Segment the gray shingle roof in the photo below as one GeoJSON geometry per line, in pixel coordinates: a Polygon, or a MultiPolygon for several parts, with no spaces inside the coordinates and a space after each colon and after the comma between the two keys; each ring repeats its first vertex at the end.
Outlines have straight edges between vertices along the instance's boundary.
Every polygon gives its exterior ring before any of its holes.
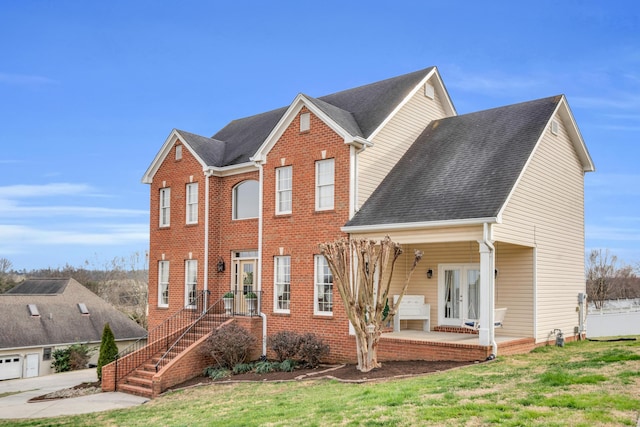
{"type": "MultiPolygon", "coordinates": [[[[354,136],[368,137],[396,107],[434,67],[430,67],[422,70],[317,98],[306,97],[314,104],[354,136]]],[[[189,143],[203,160],[210,166],[221,167],[248,162],[275,127],[289,107],[284,107],[268,112],[232,121],[209,139],[179,130],[181,135],[189,134],[189,143]],[[214,148],[207,146],[214,144],[214,148]]]]}
{"type": "Polygon", "coordinates": [[[346,225],[355,226],[488,218],[497,216],[509,195],[541,135],[562,97],[557,96],[434,121],[427,127],[361,208],[346,225]]]}
{"type": "Polygon", "coordinates": [[[80,342],[100,342],[105,322],[109,324],[117,340],[136,339],[145,336],[146,330],[73,279],[32,279],[24,282],[10,292],[0,294],[0,349],[34,346],[50,346],[80,342]],[[35,304],[41,316],[31,316],[27,304],[35,304]],[[78,307],[78,303],[85,303],[90,315],[82,315],[78,307]]]}

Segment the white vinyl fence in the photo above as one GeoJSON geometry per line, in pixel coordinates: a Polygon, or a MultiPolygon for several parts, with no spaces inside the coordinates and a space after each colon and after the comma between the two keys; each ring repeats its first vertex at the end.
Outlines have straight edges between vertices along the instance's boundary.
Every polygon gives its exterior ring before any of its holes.
{"type": "Polygon", "coordinates": [[[633,335],[640,335],[640,299],[634,299],[630,300],[626,300],[606,301],[602,309],[596,309],[590,305],[587,317],[586,328],[587,338],[607,337],[633,335]]]}

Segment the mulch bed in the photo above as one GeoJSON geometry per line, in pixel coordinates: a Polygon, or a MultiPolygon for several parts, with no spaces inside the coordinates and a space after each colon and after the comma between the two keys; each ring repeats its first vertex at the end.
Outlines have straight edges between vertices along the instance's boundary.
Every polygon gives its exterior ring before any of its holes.
{"type": "Polygon", "coordinates": [[[222,379],[213,380],[205,376],[197,377],[171,388],[172,391],[193,386],[220,383],[245,382],[267,382],[298,381],[325,378],[335,379],[344,382],[360,383],[379,380],[407,377],[443,371],[478,363],[474,362],[432,361],[390,361],[383,362],[381,367],[365,373],[358,371],[355,365],[325,365],[312,369],[296,369],[292,372],[275,372],[260,374],[252,372],[235,375],[222,379]]]}

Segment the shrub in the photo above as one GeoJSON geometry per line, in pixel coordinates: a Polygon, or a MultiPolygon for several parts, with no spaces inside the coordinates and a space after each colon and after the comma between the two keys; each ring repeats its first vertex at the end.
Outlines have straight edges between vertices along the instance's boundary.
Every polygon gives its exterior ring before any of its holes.
{"type": "Polygon", "coordinates": [[[219,367],[223,368],[232,369],[235,365],[246,362],[250,349],[256,344],[256,339],[245,329],[234,323],[232,323],[215,330],[207,340],[203,346],[203,351],[214,359],[219,367]]]}
{"type": "Polygon", "coordinates": [[[91,355],[95,349],[91,349],[85,344],[74,344],[68,347],[54,350],[52,354],[53,359],[52,366],[56,372],[64,372],[82,369],[86,368],[91,355]]]}
{"type": "Polygon", "coordinates": [[[294,360],[288,359],[287,359],[279,363],[279,365],[278,370],[284,372],[290,372],[294,371],[297,364],[294,360]]]}
{"type": "Polygon", "coordinates": [[[228,369],[216,367],[208,367],[203,371],[204,375],[214,380],[225,378],[230,376],[232,374],[231,373],[228,369]]]}
{"type": "Polygon", "coordinates": [[[325,344],[322,340],[312,333],[306,333],[300,337],[300,347],[298,355],[309,367],[317,367],[320,363],[321,359],[329,353],[329,345],[325,344]]]}
{"type": "Polygon", "coordinates": [[[250,363],[241,363],[234,366],[232,372],[233,370],[233,374],[240,374],[249,372],[253,370],[254,369],[254,365],[250,363]]]}
{"type": "Polygon", "coordinates": [[[272,335],[269,339],[270,347],[275,353],[278,361],[282,362],[288,359],[292,359],[296,357],[299,351],[301,342],[301,337],[297,333],[290,331],[282,331],[272,335]]]}
{"type": "Polygon", "coordinates": [[[99,352],[99,356],[97,366],[97,372],[98,380],[101,380],[101,375],[102,367],[114,361],[118,353],[118,349],[116,344],[114,335],[108,323],[105,323],[103,330],[101,344],[99,352]]]}
{"type": "Polygon", "coordinates": [[[278,362],[260,361],[255,364],[255,372],[259,374],[274,372],[274,371],[279,370],[278,369],[280,365],[278,362]]]}

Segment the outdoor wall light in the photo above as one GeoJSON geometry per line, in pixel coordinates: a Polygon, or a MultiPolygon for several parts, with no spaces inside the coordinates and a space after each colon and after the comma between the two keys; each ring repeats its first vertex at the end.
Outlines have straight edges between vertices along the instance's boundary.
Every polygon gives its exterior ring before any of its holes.
{"type": "Polygon", "coordinates": [[[225,265],[224,261],[222,257],[219,257],[219,260],[217,264],[217,272],[219,272],[220,273],[225,271],[225,265]]]}
{"type": "Polygon", "coordinates": [[[433,277],[433,271],[432,269],[428,269],[427,272],[427,278],[430,279],[433,277]]]}
{"type": "Polygon", "coordinates": [[[498,269],[495,269],[494,272],[494,277],[497,277],[498,275],[498,269]]]}

